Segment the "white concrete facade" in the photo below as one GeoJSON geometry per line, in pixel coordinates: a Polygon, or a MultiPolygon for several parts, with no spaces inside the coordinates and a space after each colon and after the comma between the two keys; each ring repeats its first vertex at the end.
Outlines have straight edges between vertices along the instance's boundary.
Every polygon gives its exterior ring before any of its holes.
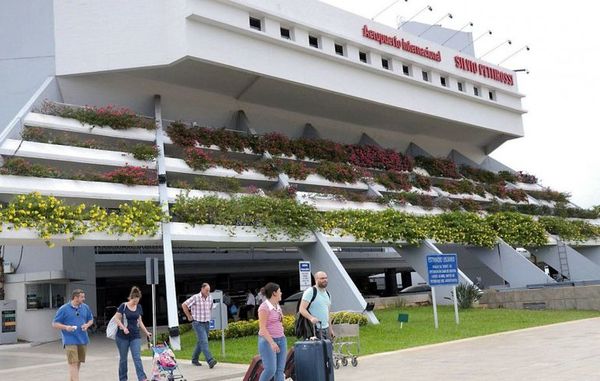
{"type": "MultiPolygon", "coordinates": [[[[65,101],[87,92],[86,103],[99,104],[115,99],[115,86],[138,92],[148,90],[159,81],[164,91],[179,94],[183,104],[174,108],[163,92],[164,117],[197,119],[210,125],[222,126],[233,111],[244,109],[253,123],[269,130],[287,120],[292,134],[296,133],[294,119],[302,120],[298,125],[311,121],[334,136],[343,138],[345,129],[356,130],[356,135],[369,129],[378,141],[389,142],[386,135],[398,135],[392,145],[404,149],[415,135],[427,136],[419,144],[437,155],[445,155],[458,144],[460,150],[478,162],[505,140],[523,135],[521,98],[514,73],[468,56],[464,57],[511,75],[516,82],[511,86],[456,67],[455,61],[456,51],[316,1],[247,1],[183,0],[166,3],[159,1],[113,1],[84,3],[64,0],[55,2],[56,73],[59,77],[65,101]],[[362,35],[365,24],[369,30],[408,41],[413,45],[440,52],[441,58],[439,62],[373,40],[362,35]],[[113,92],[113,99],[100,89],[94,90],[94,82],[106,83],[113,92]],[[190,97],[182,96],[192,89],[195,106],[202,108],[190,115],[190,97]],[[261,30],[249,27],[250,16],[260,20],[261,30]],[[334,43],[344,46],[344,56],[335,54],[334,43]],[[291,39],[281,38],[281,27],[290,30],[291,39]],[[309,35],[318,39],[319,48],[309,46],[309,35]],[[359,52],[368,53],[368,64],[359,60],[359,52]],[[382,56],[390,62],[390,71],[381,66],[382,56]],[[403,74],[403,65],[409,65],[411,76],[403,74]],[[421,71],[429,73],[429,83],[421,78],[421,71]],[[465,91],[458,91],[457,82],[462,82],[465,91]],[[446,78],[447,86],[440,84],[440,77],[446,78]],[[479,89],[479,96],[472,94],[475,87],[479,89]],[[167,86],[178,86],[170,92],[167,86]]],[[[149,109],[149,104],[142,105],[137,101],[129,101],[135,110],[149,109]]]]}

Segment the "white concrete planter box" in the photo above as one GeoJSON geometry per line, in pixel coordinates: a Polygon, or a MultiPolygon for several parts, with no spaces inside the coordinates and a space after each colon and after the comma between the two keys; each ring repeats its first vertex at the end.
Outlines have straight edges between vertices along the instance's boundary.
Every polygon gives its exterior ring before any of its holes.
{"type": "Polygon", "coordinates": [[[365,202],[343,201],[336,199],[334,195],[322,195],[317,193],[303,192],[297,192],[296,196],[297,202],[308,204],[314,206],[320,211],[330,211],[350,209],[355,210],[381,211],[388,208],[387,206],[374,202],[365,202]]]}
{"type": "Polygon", "coordinates": [[[470,199],[481,202],[492,201],[494,198],[494,196],[486,192],[485,198],[477,194],[463,194],[465,193],[454,194],[447,192],[437,187],[431,187],[441,196],[446,197],[454,199],[470,199]]]}
{"type": "MultiPolygon", "coordinates": [[[[64,234],[52,236],[51,241],[57,246],[113,246],[117,245],[126,246],[133,246],[154,245],[162,243],[160,229],[158,233],[155,237],[144,236],[138,237],[134,240],[130,235],[109,235],[105,233],[90,233],[78,236],[72,241],[67,240],[69,236],[64,234]]],[[[13,231],[10,225],[4,224],[0,233],[0,240],[3,244],[22,245],[45,245],[45,242],[38,236],[37,232],[31,229],[25,228],[13,231]]]]}
{"type": "Polygon", "coordinates": [[[344,188],[348,189],[361,190],[367,191],[369,186],[365,183],[359,181],[353,184],[347,183],[338,183],[330,181],[321,176],[317,174],[311,174],[304,180],[299,180],[291,178],[289,179],[289,183],[292,184],[306,185],[328,187],[344,188]]]}
{"type": "Polygon", "coordinates": [[[242,173],[238,173],[234,170],[220,167],[213,167],[203,171],[197,171],[188,166],[188,165],[184,160],[175,158],[169,158],[165,158],[166,171],[168,172],[185,174],[210,176],[215,177],[231,177],[242,180],[260,181],[269,182],[276,182],[277,178],[269,178],[258,172],[251,169],[243,171],[242,173]]]}
{"type": "Polygon", "coordinates": [[[186,195],[192,198],[201,198],[205,197],[214,196],[224,199],[230,199],[232,198],[230,194],[225,192],[210,191],[196,190],[189,190],[178,188],[167,188],[169,202],[175,202],[176,198],[181,194],[186,195]]]}
{"type": "Polygon", "coordinates": [[[78,120],[31,112],[26,115],[23,121],[24,126],[37,127],[69,132],[74,132],[92,135],[107,137],[141,141],[147,141],[154,142],[156,138],[156,132],[140,128],[132,128],[124,130],[116,130],[109,127],[102,127],[81,123],[78,120]]]}
{"type": "Polygon", "coordinates": [[[526,191],[543,191],[544,189],[545,188],[538,184],[532,184],[517,182],[511,183],[507,182],[507,187],[511,188],[512,187],[526,191]]]}
{"type": "Polygon", "coordinates": [[[0,148],[0,154],[5,155],[13,155],[24,158],[46,160],[69,162],[80,164],[100,165],[122,167],[126,165],[144,167],[151,169],[156,167],[155,161],[144,161],[135,159],[131,154],[123,152],[94,149],[78,147],[26,141],[22,141],[11,139],[7,139],[0,148]]]}
{"type": "Polygon", "coordinates": [[[413,172],[417,174],[422,176],[431,177],[431,175],[425,169],[418,167],[414,166],[416,167],[413,167],[413,172]]]}
{"type": "Polygon", "coordinates": [[[398,211],[407,213],[408,214],[420,216],[433,215],[443,214],[445,211],[439,208],[435,207],[429,210],[417,205],[406,204],[402,206],[398,205],[394,206],[394,209],[398,211]]]}
{"type": "Polygon", "coordinates": [[[272,243],[291,244],[303,244],[316,242],[316,238],[311,233],[299,240],[293,240],[284,234],[273,238],[269,237],[266,229],[240,226],[207,225],[192,225],[185,223],[176,223],[170,223],[171,238],[174,241],[194,243],[194,246],[205,244],[209,246],[213,246],[217,243],[221,243],[230,245],[241,244],[245,245],[250,244],[264,244],[271,247],[272,243]]]}
{"type": "MultiPolygon", "coordinates": [[[[433,197],[438,197],[439,195],[434,189],[432,186],[429,191],[426,191],[422,189],[413,186],[409,191],[405,191],[404,193],[416,193],[421,195],[425,195],[433,197]]],[[[398,193],[396,194],[403,193],[404,192],[393,190],[387,189],[387,188],[380,184],[373,184],[372,187],[376,190],[380,192],[393,193],[398,193]]]]}
{"type": "Polygon", "coordinates": [[[0,193],[5,194],[28,194],[34,192],[38,192],[43,195],[60,197],[105,200],[123,200],[128,201],[132,200],[153,201],[158,201],[158,187],[154,186],[138,185],[129,186],[122,184],[62,179],[29,177],[6,175],[0,175],[0,193]]]}

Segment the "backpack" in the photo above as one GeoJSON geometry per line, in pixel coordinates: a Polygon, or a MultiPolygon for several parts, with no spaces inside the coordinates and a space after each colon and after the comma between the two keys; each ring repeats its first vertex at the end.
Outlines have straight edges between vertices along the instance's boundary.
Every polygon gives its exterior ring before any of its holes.
{"type": "MultiPolygon", "coordinates": [[[[302,301],[302,297],[298,302],[296,309],[295,326],[295,334],[297,338],[302,339],[307,339],[313,336],[314,330],[311,322],[302,315],[299,311],[300,304],[302,301]]],[[[307,308],[308,311],[313,302],[316,298],[317,294],[317,286],[312,286],[313,294],[307,308]]],[[[328,291],[326,291],[328,296],[331,297],[328,291]]]]}

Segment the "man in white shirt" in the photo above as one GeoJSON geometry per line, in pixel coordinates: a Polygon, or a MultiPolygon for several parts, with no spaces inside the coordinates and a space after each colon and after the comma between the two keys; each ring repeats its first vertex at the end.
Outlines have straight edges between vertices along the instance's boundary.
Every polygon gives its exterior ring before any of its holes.
{"type": "Polygon", "coordinates": [[[253,317],[254,317],[254,311],[256,303],[256,299],[254,295],[250,289],[248,289],[247,292],[247,296],[245,308],[245,314],[244,314],[247,320],[248,320],[253,317]]]}

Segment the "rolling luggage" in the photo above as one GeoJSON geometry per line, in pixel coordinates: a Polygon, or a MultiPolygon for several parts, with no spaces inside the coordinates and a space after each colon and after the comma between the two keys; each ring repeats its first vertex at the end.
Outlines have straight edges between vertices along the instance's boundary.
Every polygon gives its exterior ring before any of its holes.
{"type": "Polygon", "coordinates": [[[286,362],[284,372],[285,378],[287,379],[291,378],[294,381],[296,381],[295,370],[295,356],[294,347],[292,347],[287,351],[286,362]]]}
{"type": "MultiPolygon", "coordinates": [[[[242,381],[258,381],[264,369],[260,355],[256,355],[252,360],[248,369],[242,381]]],[[[286,357],[286,361],[284,373],[286,379],[290,378],[295,381],[296,379],[294,372],[295,368],[295,363],[294,348],[292,347],[288,352],[286,357]]]]}
{"type": "Polygon", "coordinates": [[[257,355],[255,356],[254,356],[246,373],[244,376],[243,381],[258,381],[263,371],[263,367],[262,360],[260,356],[261,355],[257,355]]]}
{"type": "Polygon", "coordinates": [[[334,381],[333,353],[331,340],[306,340],[296,342],[294,346],[294,356],[296,381],[334,381]]]}

